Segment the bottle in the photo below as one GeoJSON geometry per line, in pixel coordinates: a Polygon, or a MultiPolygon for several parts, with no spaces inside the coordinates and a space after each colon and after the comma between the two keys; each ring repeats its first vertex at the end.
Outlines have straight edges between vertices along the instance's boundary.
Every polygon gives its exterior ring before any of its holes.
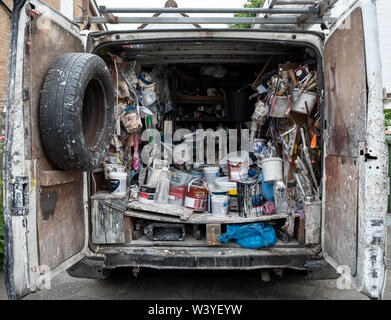
{"type": "Polygon", "coordinates": [[[170,185],[171,173],[168,169],[167,167],[163,167],[160,172],[157,187],[156,189],[155,202],[161,204],[167,204],[168,202],[169,191],[170,185]]]}
{"type": "Polygon", "coordinates": [[[288,203],[286,197],[286,188],[283,182],[284,181],[276,181],[273,188],[275,201],[276,208],[277,214],[288,214],[288,203]]]}

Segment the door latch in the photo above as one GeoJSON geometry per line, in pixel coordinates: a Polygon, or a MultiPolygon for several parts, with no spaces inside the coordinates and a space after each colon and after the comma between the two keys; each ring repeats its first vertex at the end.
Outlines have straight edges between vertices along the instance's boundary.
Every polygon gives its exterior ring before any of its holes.
{"type": "Polygon", "coordinates": [[[28,215],[29,207],[29,193],[28,176],[17,176],[12,178],[12,202],[11,215],[17,215],[21,216],[28,215]]]}

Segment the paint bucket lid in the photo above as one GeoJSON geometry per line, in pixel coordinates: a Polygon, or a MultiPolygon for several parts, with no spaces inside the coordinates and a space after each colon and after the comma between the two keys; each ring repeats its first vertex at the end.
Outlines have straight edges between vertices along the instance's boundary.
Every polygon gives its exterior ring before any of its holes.
{"type": "Polygon", "coordinates": [[[262,160],[261,159],[261,164],[265,163],[266,162],[276,161],[283,162],[283,159],[278,157],[272,157],[270,158],[266,158],[262,160]]]}
{"type": "Polygon", "coordinates": [[[227,191],[231,190],[235,190],[237,189],[236,182],[230,182],[227,176],[224,177],[216,178],[214,182],[215,186],[219,189],[225,190],[227,191]]]}
{"type": "Polygon", "coordinates": [[[227,194],[227,192],[230,191],[225,188],[220,188],[213,184],[208,184],[208,187],[211,192],[211,193],[215,195],[215,194],[218,195],[218,194],[223,195],[227,194]]]}

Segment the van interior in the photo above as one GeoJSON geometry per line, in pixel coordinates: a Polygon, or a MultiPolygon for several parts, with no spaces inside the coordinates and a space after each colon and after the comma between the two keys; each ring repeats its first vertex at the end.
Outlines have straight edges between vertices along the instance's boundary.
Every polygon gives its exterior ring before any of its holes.
{"type": "MultiPolygon", "coordinates": [[[[321,107],[318,97],[321,84],[320,60],[315,49],[305,46],[263,41],[176,41],[137,43],[118,42],[99,46],[95,51],[106,63],[112,75],[116,98],[116,133],[102,167],[91,172],[89,177],[91,240],[93,246],[106,247],[118,246],[145,247],[163,246],[196,247],[241,247],[233,236],[229,239],[232,225],[245,226],[254,224],[263,228],[271,227],[274,231],[276,239],[254,248],[280,246],[316,246],[320,243],[321,179],[322,162],[321,107]],[[222,146],[224,141],[219,139],[214,150],[215,163],[208,163],[208,152],[198,156],[200,145],[206,150],[208,138],[192,140],[190,149],[181,149],[183,162],[167,164],[163,157],[185,142],[184,134],[171,143],[156,143],[158,137],[142,133],[147,129],[157,129],[161,136],[171,135],[181,128],[194,137],[196,130],[220,130],[237,133],[237,150],[247,150],[249,157],[244,169],[243,164],[222,146]],[[263,160],[275,160],[277,177],[267,177],[269,169],[263,160]],[[119,192],[124,180],[126,184],[126,192],[119,192]],[[140,158],[146,149],[147,164],[140,158]],[[223,156],[218,152],[223,152],[228,161],[219,163],[223,156]],[[125,173],[125,180],[118,178],[118,173],[125,173]],[[162,151],[155,154],[153,146],[162,151]],[[237,178],[237,165],[241,171],[237,178]]],[[[87,136],[89,125],[86,121],[84,131],[87,136]]]]}

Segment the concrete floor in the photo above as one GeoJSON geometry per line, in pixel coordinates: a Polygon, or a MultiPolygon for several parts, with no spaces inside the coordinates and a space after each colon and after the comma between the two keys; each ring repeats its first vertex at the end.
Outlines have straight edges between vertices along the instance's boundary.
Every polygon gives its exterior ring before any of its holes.
{"type": "MultiPolygon", "coordinates": [[[[336,280],[320,280],[314,281],[306,280],[304,274],[300,272],[286,271],[281,279],[273,274],[271,282],[261,282],[260,271],[178,271],[142,269],[137,278],[133,277],[130,269],[125,268],[117,270],[108,280],[93,280],[72,278],[67,273],[63,273],[52,280],[52,289],[39,291],[23,298],[27,300],[71,299],[76,300],[82,299],[89,300],[128,300],[139,299],[143,300],[154,299],[207,299],[255,299],[259,300],[292,299],[343,300],[341,299],[364,300],[369,298],[353,290],[341,290],[336,288],[336,280]]],[[[385,300],[391,300],[391,271],[388,270],[387,283],[385,295],[385,300]]],[[[7,299],[4,286],[3,274],[0,274],[0,300],[7,299]]],[[[391,266],[391,241],[389,240],[387,265],[391,266]]],[[[391,239],[391,227],[388,231],[388,239],[391,239]]]]}

